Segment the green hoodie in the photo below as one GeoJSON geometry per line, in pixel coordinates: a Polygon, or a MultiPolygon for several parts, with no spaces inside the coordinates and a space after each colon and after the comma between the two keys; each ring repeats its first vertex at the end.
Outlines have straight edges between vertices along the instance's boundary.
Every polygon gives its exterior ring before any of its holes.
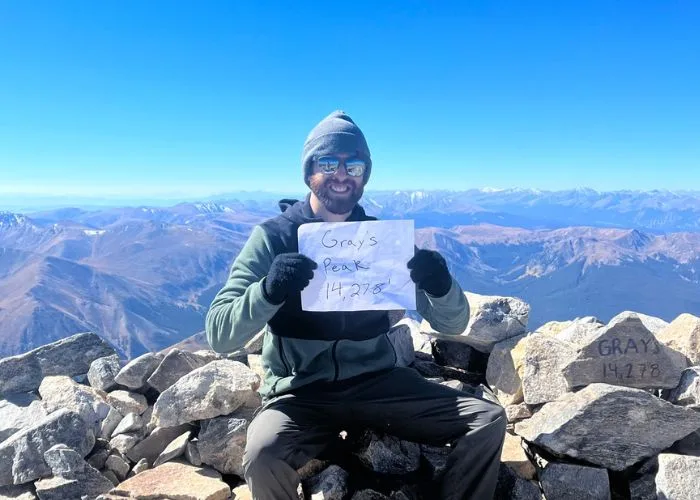
{"type": "MultiPolygon", "coordinates": [[[[214,298],[206,318],[206,333],[208,342],[215,352],[229,353],[240,349],[261,330],[265,329],[262,353],[262,363],[265,375],[260,392],[265,400],[313,382],[333,382],[397,366],[397,356],[389,332],[364,340],[341,339],[335,340],[302,339],[274,334],[267,324],[282,306],[270,303],[263,293],[263,283],[276,255],[275,235],[268,234],[269,227],[264,224],[254,228],[248,240],[234,261],[227,282],[214,298]]],[[[460,335],[466,328],[469,317],[469,308],[465,295],[455,279],[445,297],[434,297],[421,290],[416,291],[416,306],[419,313],[438,333],[460,335]]]]}

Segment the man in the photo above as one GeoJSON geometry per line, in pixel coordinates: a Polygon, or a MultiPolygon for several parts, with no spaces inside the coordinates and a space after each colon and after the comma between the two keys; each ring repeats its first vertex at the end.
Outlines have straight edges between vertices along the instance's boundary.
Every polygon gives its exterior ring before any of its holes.
{"type": "MultiPolygon", "coordinates": [[[[349,116],[338,110],[321,121],[310,133],[304,145],[302,160],[304,179],[311,191],[304,201],[281,202],[284,213],[257,226],[232,266],[229,279],[213,301],[206,322],[207,340],[216,352],[230,352],[240,348],[267,324],[262,352],[265,380],[260,390],[264,405],[249,426],[244,461],[245,478],[255,500],[296,500],[299,477],[295,471],[317,455],[347,426],[371,427],[404,440],[440,445],[456,440],[440,489],[441,499],[491,499],[494,493],[507,420],[501,406],[423,379],[413,368],[397,367],[397,355],[387,333],[392,325],[388,311],[312,312],[302,311],[300,293],[308,284],[318,264],[298,252],[297,229],[303,223],[372,220],[358,204],[373,167],[364,134],[349,116]]],[[[458,335],[467,327],[469,309],[464,293],[449,273],[445,260],[438,252],[420,249],[407,264],[417,289],[416,306],[419,313],[439,332],[458,335]]]]}

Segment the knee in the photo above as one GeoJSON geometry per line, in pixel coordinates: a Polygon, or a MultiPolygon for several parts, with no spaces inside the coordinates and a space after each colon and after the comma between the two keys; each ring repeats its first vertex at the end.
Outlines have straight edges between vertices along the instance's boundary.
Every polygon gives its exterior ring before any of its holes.
{"type": "Polygon", "coordinates": [[[507,418],[505,409],[501,406],[493,403],[493,407],[489,414],[490,427],[492,428],[494,433],[504,436],[506,431],[507,423],[507,418]]]}

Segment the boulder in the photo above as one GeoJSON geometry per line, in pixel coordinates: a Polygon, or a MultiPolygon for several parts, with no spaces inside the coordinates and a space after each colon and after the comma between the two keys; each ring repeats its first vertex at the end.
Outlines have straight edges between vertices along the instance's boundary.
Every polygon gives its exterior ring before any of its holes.
{"type": "Polygon", "coordinates": [[[92,428],[85,423],[78,413],[67,409],[59,409],[31,427],[26,428],[14,434],[0,445],[0,486],[26,483],[51,474],[51,468],[45,463],[44,453],[56,444],[64,444],[73,449],[83,457],[89,453],[95,442],[95,438],[92,428]]]}
{"type": "Polygon", "coordinates": [[[493,500],[541,500],[542,496],[537,483],[524,479],[504,463],[500,465],[497,486],[493,500]]]}
{"type": "Polygon", "coordinates": [[[468,325],[464,332],[459,335],[447,335],[435,331],[425,319],[421,324],[421,332],[434,337],[463,342],[485,353],[489,353],[498,342],[526,333],[530,308],[528,304],[518,298],[480,295],[467,292],[465,294],[470,307],[470,317],[468,325]]]}
{"type": "Polygon", "coordinates": [[[37,494],[41,500],[60,500],[86,498],[94,498],[103,493],[107,492],[113,488],[113,484],[97,470],[91,466],[74,450],[62,444],[52,447],[44,453],[45,460],[51,469],[53,477],[38,480],[34,483],[37,494]]]}
{"type": "Polygon", "coordinates": [[[191,436],[191,432],[187,431],[168,444],[165,449],[154,462],[153,466],[155,467],[169,461],[179,457],[184,454],[187,445],[191,436]]]}
{"type": "Polygon", "coordinates": [[[216,500],[227,500],[231,494],[230,488],[221,478],[221,474],[208,467],[197,467],[181,462],[168,462],[155,468],[147,470],[121,483],[109,492],[113,495],[135,499],[175,498],[180,499],[216,500]]]}
{"type": "Polygon", "coordinates": [[[198,438],[197,446],[202,463],[210,465],[223,474],[233,474],[243,477],[242,461],[246,443],[247,431],[252,416],[245,417],[223,416],[201,422],[201,428],[198,438]]]}
{"type": "Polygon", "coordinates": [[[191,429],[190,425],[182,425],[178,426],[165,428],[158,427],[147,437],[126,452],[127,457],[133,462],[137,462],[145,458],[149,464],[153,464],[158,457],[173,440],[178,436],[191,429]]]}
{"type": "Polygon", "coordinates": [[[307,491],[311,499],[336,500],[343,500],[348,493],[349,483],[349,473],[337,465],[331,465],[318,474],[303,482],[305,491],[307,491]]]}
{"type": "Polygon", "coordinates": [[[22,485],[16,486],[0,486],[0,500],[37,500],[37,496],[34,494],[35,488],[31,485],[22,485]]]}
{"type": "Polygon", "coordinates": [[[0,400],[0,443],[19,430],[32,426],[36,422],[41,420],[47,415],[47,411],[37,397],[31,394],[18,393],[13,395],[7,400],[0,400]]]}
{"type": "Polygon", "coordinates": [[[258,388],[260,384],[260,378],[245,365],[239,362],[227,360],[221,360],[210,363],[203,367],[195,370],[182,378],[174,385],[160,395],[154,406],[153,417],[158,426],[170,427],[193,421],[208,419],[218,416],[230,414],[245,403],[258,388]]]}
{"type": "Polygon", "coordinates": [[[123,415],[126,415],[130,413],[135,413],[139,415],[143,414],[148,407],[146,397],[138,393],[121,390],[109,392],[107,396],[107,401],[123,415]]]}
{"type": "Polygon", "coordinates": [[[578,392],[567,394],[557,401],[545,404],[532,418],[515,424],[515,432],[523,438],[540,446],[557,455],[575,458],[613,470],[620,471],[648,457],[653,456],[696,429],[700,428],[700,413],[673,405],[641,390],[603,384],[592,384],[578,392]]]}
{"type": "Polygon", "coordinates": [[[564,367],[564,375],[570,388],[580,387],[599,382],[644,389],[677,387],[681,373],[688,363],[683,355],[661,344],[647,325],[656,326],[650,317],[630,312],[618,315],[605,326],[599,329],[594,336],[578,350],[577,356],[564,367]]]}
{"type": "Polygon", "coordinates": [[[529,336],[521,335],[496,344],[489,357],[486,374],[486,381],[503,405],[517,404],[523,401],[522,378],[524,371],[524,366],[526,346],[529,336]]]}
{"type": "Polygon", "coordinates": [[[146,387],[148,378],[152,375],[162,360],[164,356],[158,353],[146,353],[132,360],[123,367],[115,377],[115,382],[128,388],[134,390],[142,389],[146,387]]]}
{"type": "Polygon", "coordinates": [[[356,454],[364,466],[375,472],[382,474],[403,474],[417,471],[420,465],[420,458],[421,452],[419,444],[403,440],[393,436],[384,434],[380,435],[372,431],[366,431],[361,438],[361,448],[356,454]]]}
{"type": "Polygon", "coordinates": [[[98,433],[102,422],[107,416],[111,408],[105,399],[107,394],[91,387],[79,384],[67,376],[47,376],[41,383],[38,390],[47,413],[51,413],[61,408],[66,408],[77,412],[88,425],[92,426],[94,435],[98,433]]]}
{"type": "Polygon", "coordinates": [[[159,392],[163,392],[174,384],[184,376],[196,369],[205,366],[208,362],[195,354],[175,348],[170,351],[163,359],[153,373],[147,380],[148,384],[159,392]]]}
{"type": "Polygon", "coordinates": [[[600,322],[595,317],[589,316],[587,317],[579,318],[573,321],[565,328],[560,331],[555,335],[558,340],[579,346],[586,345],[596,333],[604,324],[600,322]]]}
{"type": "Polygon", "coordinates": [[[501,462],[511,468],[522,478],[530,480],[536,478],[536,471],[535,467],[528,458],[521,444],[521,437],[506,433],[501,455],[501,462]]]}
{"type": "Polygon", "coordinates": [[[81,333],[38,348],[23,354],[0,359],[0,395],[15,392],[27,392],[37,390],[44,376],[59,375],[73,376],[87,373],[92,362],[99,358],[116,354],[111,346],[94,333],[81,333]]]}
{"type": "Polygon", "coordinates": [[[119,423],[116,427],[111,434],[111,437],[121,434],[128,433],[134,433],[138,435],[143,432],[145,428],[145,424],[141,416],[137,414],[132,412],[127,414],[119,423]]]}
{"type": "Polygon", "coordinates": [[[525,346],[525,355],[524,368],[522,376],[522,390],[525,403],[534,405],[556,400],[569,391],[563,369],[576,354],[575,345],[541,334],[534,334],[529,337],[525,346]]]}
{"type": "Polygon", "coordinates": [[[608,471],[604,469],[564,463],[550,463],[540,475],[540,483],[546,499],[565,499],[569,498],[580,500],[611,500],[611,494],[608,476],[608,471]]]}
{"type": "Polygon", "coordinates": [[[670,391],[667,398],[669,402],[679,405],[696,408],[700,408],[700,366],[694,366],[683,371],[678,386],[670,391]]]}
{"type": "Polygon", "coordinates": [[[689,366],[700,365],[700,317],[685,313],[680,315],[658,333],[657,336],[658,341],[670,348],[680,352],[686,357],[689,366]]]}
{"type": "Polygon", "coordinates": [[[87,376],[90,386],[103,391],[110,391],[119,385],[114,381],[121,368],[119,356],[115,355],[99,358],[91,363],[87,376]]]}
{"type": "Polygon", "coordinates": [[[658,460],[658,470],[655,480],[657,493],[659,500],[697,500],[700,496],[700,481],[697,480],[700,475],[700,457],[693,457],[664,453],[659,455],[658,460]]]}

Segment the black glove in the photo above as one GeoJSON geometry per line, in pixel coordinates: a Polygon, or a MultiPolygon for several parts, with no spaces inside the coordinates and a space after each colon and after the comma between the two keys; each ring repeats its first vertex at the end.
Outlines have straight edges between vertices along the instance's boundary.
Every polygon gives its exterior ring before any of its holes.
{"type": "Polygon", "coordinates": [[[317,264],[312,260],[304,255],[299,253],[284,253],[276,256],[272,262],[271,267],[265,280],[263,288],[268,300],[274,304],[281,304],[291,294],[303,290],[309,283],[314,274],[313,270],[317,268],[317,264]]]}
{"type": "Polygon", "coordinates": [[[445,260],[441,254],[431,250],[421,249],[416,251],[414,257],[407,263],[407,267],[411,269],[410,276],[413,281],[419,288],[436,297],[441,297],[447,294],[451,287],[452,279],[445,260]]]}

